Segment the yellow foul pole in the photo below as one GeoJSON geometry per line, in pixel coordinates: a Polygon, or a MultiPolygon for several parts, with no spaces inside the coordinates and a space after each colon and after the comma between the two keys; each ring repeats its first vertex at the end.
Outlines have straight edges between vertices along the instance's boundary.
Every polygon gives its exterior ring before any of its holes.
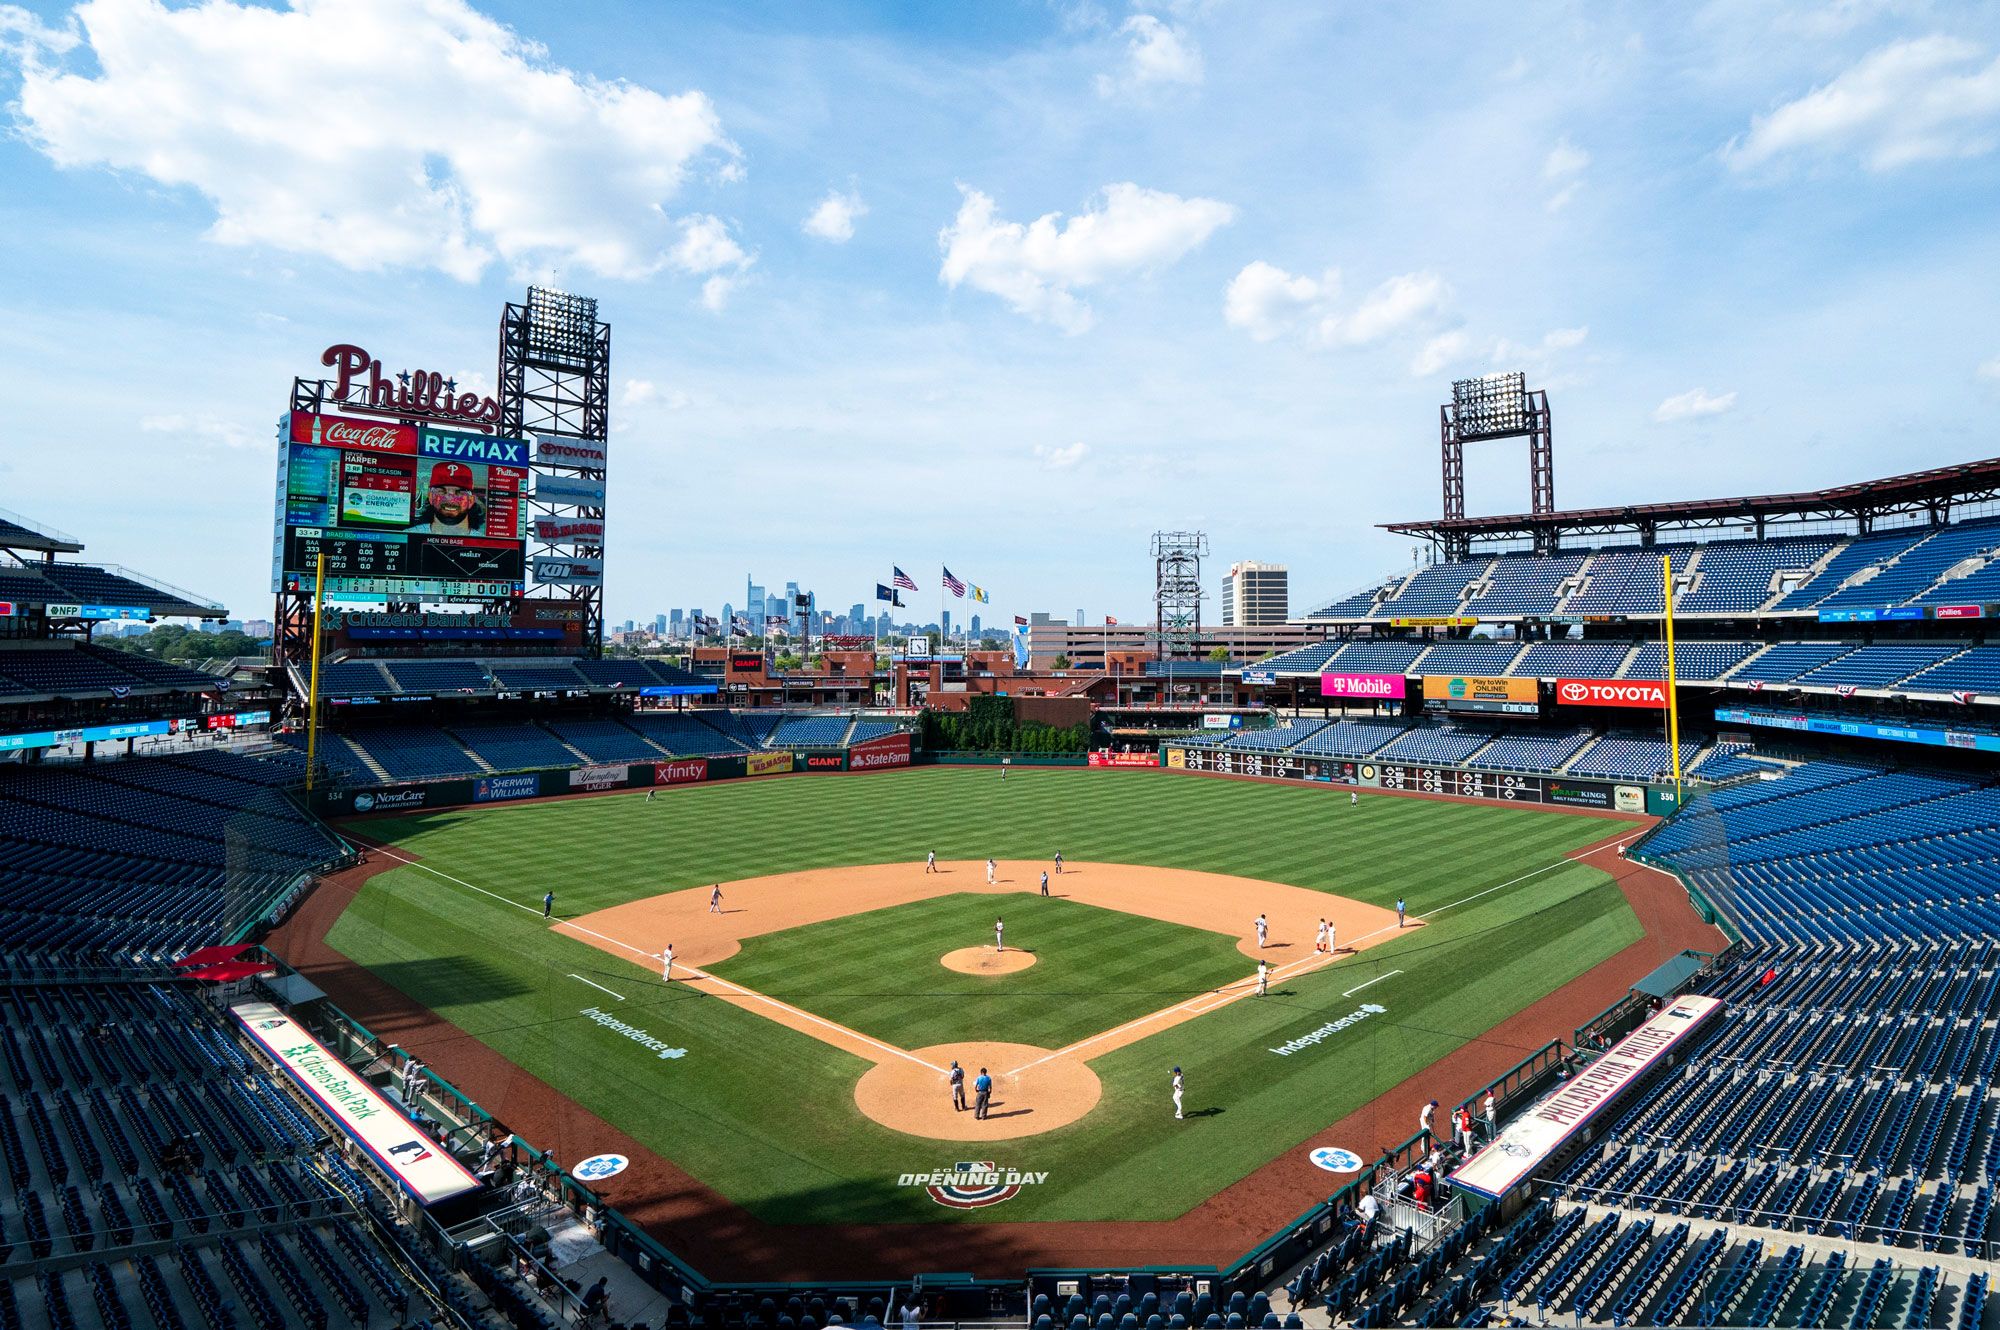
{"type": "Polygon", "coordinates": [[[323,551],[317,556],[314,594],[311,657],[309,675],[308,720],[308,765],[306,777],[306,789],[312,790],[316,765],[316,746],[318,723],[319,676],[321,656],[321,633],[325,564],[325,555],[323,551]]]}
{"type": "Polygon", "coordinates": [[[1666,669],[1666,695],[1669,737],[1674,784],[1678,795],[1683,781],[1678,729],[1677,696],[1673,615],[1674,609],[1674,589],[1671,556],[1662,555],[1664,586],[1664,630],[1666,669]]]}

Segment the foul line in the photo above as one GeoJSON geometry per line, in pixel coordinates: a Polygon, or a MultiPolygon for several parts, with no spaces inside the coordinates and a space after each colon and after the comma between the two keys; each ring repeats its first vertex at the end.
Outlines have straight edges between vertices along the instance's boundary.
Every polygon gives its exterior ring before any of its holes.
{"type": "Polygon", "coordinates": [[[1343,992],[1342,997],[1348,997],[1388,978],[1406,972],[1401,969],[1391,971],[1365,982],[1357,987],[1343,992]]]}
{"type": "MultiPolygon", "coordinates": [[[[747,999],[754,999],[865,1044],[906,1059],[941,1074],[945,1071],[909,1052],[796,1007],[691,966],[682,965],[691,979],[705,980],[729,989],[747,999]]],[[[502,903],[535,915],[541,914],[538,910],[444,872],[387,847],[377,846],[377,852],[384,853],[404,865],[416,868],[502,903]]],[[[557,927],[589,935],[610,945],[653,960],[664,960],[663,956],[570,921],[553,921],[557,927]]]]}
{"type": "MultiPolygon", "coordinates": [[[[1209,1014],[1254,992],[1255,975],[1149,1014],[1078,1041],[1028,1063],[1007,1074],[1014,1077],[1035,1067],[1100,1042],[1134,1027],[1187,1012],[1192,1016],[1209,1014]]],[[[1566,855],[1556,861],[1474,894],[1411,918],[1420,924],[1430,917],[1467,904],[1568,864],[1582,862],[1566,855]]],[[[1317,955],[1273,967],[1269,977],[1277,978],[1290,971],[1300,974],[1336,963],[1338,953],[1317,955]]],[[[1361,935],[1355,941],[1365,941],[1384,934],[1402,931],[1403,925],[1381,927],[1361,935]]],[[[1643,831],[1601,848],[1621,848],[1644,835],[1643,831]]]]}
{"type": "Polygon", "coordinates": [[[624,996],[581,975],[570,972],[568,977],[576,979],[611,995],[616,999],[621,1001],[625,1000],[624,996]]]}

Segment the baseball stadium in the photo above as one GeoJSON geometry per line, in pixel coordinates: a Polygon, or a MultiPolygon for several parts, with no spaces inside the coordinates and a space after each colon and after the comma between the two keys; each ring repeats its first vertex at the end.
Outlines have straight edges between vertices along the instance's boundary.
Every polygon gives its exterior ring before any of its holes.
{"type": "MultiPolygon", "coordinates": [[[[1315,8],[1162,5],[673,7],[674,43],[642,7],[88,2],[60,17],[0,3],[0,207],[19,252],[0,274],[8,439],[0,470],[0,1330],[1230,1330],[1573,1325],[2000,1328],[2000,635],[2000,456],[1983,457],[2000,357],[1918,411],[1920,339],[1990,289],[2000,67],[1962,14],[1840,66],[1830,54],[1910,7],[1707,4],[1683,23],[1612,6],[1502,14],[1512,31],[1459,52],[1502,91],[1448,124],[1394,109],[1241,115],[1233,96],[1392,76],[1455,106],[1454,23],[1423,20],[1421,63],[1278,76],[1315,8]],[[1292,273],[1244,248],[1201,297],[1214,342],[1189,341],[1143,312],[1222,227],[1282,258],[1269,213],[1208,177],[1259,166],[1316,203],[1292,273]],[[844,615],[805,586],[619,628],[606,594],[682,595],[667,546],[739,567],[801,554],[831,601],[849,557],[887,574],[844,615]],[[1144,615],[998,614],[929,534],[957,523],[1005,575],[1082,605],[1115,541],[1144,615]],[[1701,434],[1738,403],[1720,376],[1649,409],[1630,372],[1705,342],[1785,472],[1730,470],[1701,434]],[[1663,194],[1618,194],[1626,119],[1695,142],[1741,204],[1677,163],[1663,194]],[[1326,593],[1293,599],[1286,567],[1213,554],[1217,517],[1307,535],[1326,593]],[[1714,134],[1676,109],[1804,52],[1799,93],[1714,134]],[[1083,212],[1025,214],[983,174],[1056,178],[1075,143],[1101,156],[1083,212]],[[1898,415],[1843,420],[1820,344],[1846,340],[1898,415]],[[847,163],[922,154],[953,214],[941,232],[887,182],[847,163]],[[1701,265],[1755,249],[1755,281],[1706,283],[1655,258],[1698,229],[1701,265]],[[986,434],[932,446],[976,414],[1059,421],[1007,453],[986,434]],[[1497,299],[1420,248],[1510,250],[1497,299]],[[1621,502],[1557,503],[1555,402],[1591,493],[1621,502]],[[721,202],[804,180],[811,185],[754,234],[721,202]],[[1605,269],[1562,227],[1640,213],[1605,269]],[[1789,308],[1785,265],[1824,262],[1837,307],[1789,308]],[[1411,237],[1403,276],[1357,239],[1379,212],[1411,237]],[[191,591],[245,547],[252,604],[191,591]],[[1005,140],[992,165],[941,170],[937,139],[1005,140]],[[99,433],[169,457],[102,475],[99,433]],[[1949,279],[1925,282],[1915,237],[1950,230],[1949,279]],[[1432,170],[1448,137],[1505,179],[1432,170]],[[1851,208],[1841,172],[1865,174],[1895,213],[1851,208]],[[1564,65],[1574,29],[1641,28],[1564,65]],[[1546,120],[1525,99],[1559,82],[1582,109],[1546,120]],[[1837,261],[1893,234],[1894,272],[1837,261]],[[1646,449],[1598,436],[1652,411],[1646,449]],[[1004,322],[908,315],[956,300],[1004,322]],[[1753,405],[1757,381],[1827,398],[1753,405]],[[124,223],[182,238],[170,263],[124,223]],[[1950,200],[1904,173],[1948,165],[1950,200]],[[1186,428],[1186,449],[1118,444],[1186,428]],[[1316,386],[1276,392],[1279,361],[1316,386]],[[1533,124],[1532,160],[1500,141],[1533,124]]],[[[1330,6],[1350,66],[1390,7],[1330,6]]]]}
{"type": "Polygon", "coordinates": [[[220,619],[226,608],[136,572],[81,561],[82,541],[22,516],[0,528],[10,632],[0,653],[7,867],[5,1324],[162,1324],[550,1326],[584,1320],[734,1327],[929,1322],[1037,1327],[1596,1323],[1994,1326],[1988,1295],[2000,1159],[2000,907],[1992,866],[2000,806],[1982,707],[2000,702],[2000,659],[1979,630],[2000,565],[2000,459],[1799,493],[1466,517],[1461,445],[1523,439],[1538,495],[1554,463],[1547,394],[1516,373],[1459,382],[1443,412],[1443,516],[1394,526],[1434,543],[1437,560],[1313,608],[1304,645],[1217,664],[1199,622],[1198,532],[1156,536],[1153,648],[1050,667],[1033,650],[827,638],[798,670],[727,639],[652,658],[605,651],[601,601],[609,333],[593,300],[538,287],[504,311],[491,432],[458,430],[484,403],[377,391],[381,363],[346,345],[291,385],[281,431],[274,652],[198,670],[108,648],[92,635],[117,617],[220,619]],[[400,564],[343,537],[340,525],[388,521],[400,564]],[[469,513],[514,544],[454,545],[469,513]],[[369,477],[370,496],[328,495],[329,474],[369,477]],[[376,478],[427,474],[435,501],[376,478]],[[388,607],[328,600],[372,587],[388,607]],[[473,609],[406,608],[456,593],[473,609]]]}

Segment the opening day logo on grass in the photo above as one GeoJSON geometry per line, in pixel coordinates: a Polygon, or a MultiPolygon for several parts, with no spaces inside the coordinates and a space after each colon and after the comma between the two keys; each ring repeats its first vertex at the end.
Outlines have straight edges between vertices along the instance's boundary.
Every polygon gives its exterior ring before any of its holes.
{"type": "Polygon", "coordinates": [[[1280,1056],[1289,1056],[1296,1052],[1313,1047],[1325,1039],[1366,1019],[1372,1015],[1386,1013],[1386,1007],[1370,1003],[1363,1005],[1350,1014],[1326,1023],[1307,1033],[1268,1050],[1280,1056]]]}
{"type": "Polygon", "coordinates": [[[1018,1194],[1024,1186],[1046,1182],[1049,1173],[1001,1169],[991,1161],[962,1162],[953,1163],[950,1169],[923,1173],[905,1173],[898,1176],[898,1186],[922,1186],[938,1204],[954,1209],[976,1209],[998,1204],[1018,1194]]]}

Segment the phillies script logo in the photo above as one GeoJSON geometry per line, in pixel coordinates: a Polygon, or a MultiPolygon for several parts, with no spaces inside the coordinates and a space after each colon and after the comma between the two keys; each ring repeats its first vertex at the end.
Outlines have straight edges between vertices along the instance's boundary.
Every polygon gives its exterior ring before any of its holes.
{"type": "Polygon", "coordinates": [[[455,380],[447,380],[443,375],[419,369],[385,377],[379,360],[371,358],[367,350],[352,344],[336,344],[324,350],[320,363],[335,370],[336,382],[333,397],[350,409],[459,423],[490,433],[500,420],[500,404],[495,398],[470,392],[457,393],[455,380]]]}
{"type": "Polygon", "coordinates": [[[1594,680],[1563,679],[1556,682],[1557,701],[1564,704],[1630,707],[1663,708],[1667,705],[1664,684],[1655,681],[1594,680]]]}
{"type": "Polygon", "coordinates": [[[1017,1195],[1024,1186],[1046,1182],[1047,1171],[1033,1172],[999,1168],[991,1161],[956,1162],[948,1169],[924,1173],[906,1173],[899,1175],[898,1186],[922,1186],[937,1204],[956,1209],[976,1209],[998,1204],[1017,1195]]]}
{"type": "Polygon", "coordinates": [[[655,763],[655,780],[657,785],[669,785],[705,781],[707,777],[707,759],[689,759],[655,763]]]}

